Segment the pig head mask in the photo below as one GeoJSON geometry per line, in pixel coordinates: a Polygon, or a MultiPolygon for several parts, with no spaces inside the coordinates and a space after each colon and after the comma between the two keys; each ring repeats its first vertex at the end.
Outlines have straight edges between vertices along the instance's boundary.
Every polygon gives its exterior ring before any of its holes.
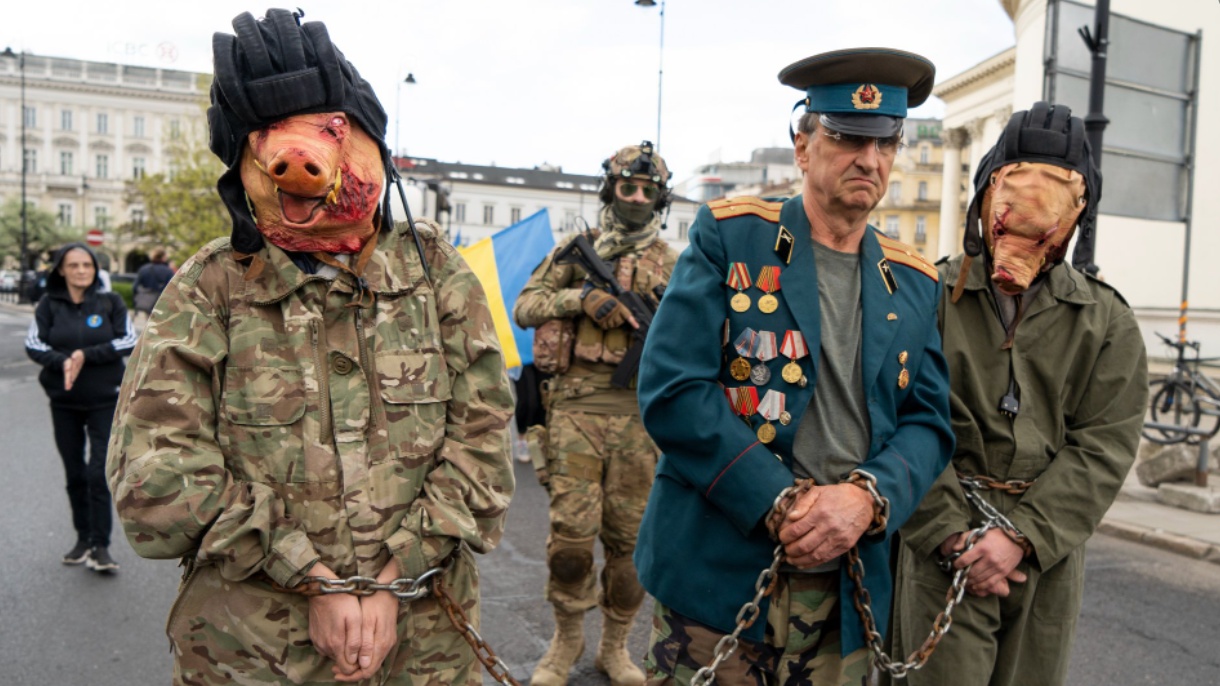
{"type": "Polygon", "coordinates": [[[954,303],[960,297],[971,262],[985,250],[989,276],[996,288],[1009,296],[1023,293],[1039,276],[1064,260],[1070,240],[1079,226],[1082,232],[1093,231],[1101,192],[1101,174],[1094,163],[1081,119],[1072,116],[1067,106],[1037,102],[1030,110],[1014,113],[995,146],[983,157],[975,177],[975,193],[968,211],[964,244],[965,258],[951,297],[954,303]]]}
{"type": "Polygon", "coordinates": [[[330,40],[325,26],[318,22],[301,23],[301,13],[271,8],[262,20],[244,12],[232,21],[236,36],[218,32],[213,37],[214,73],[208,116],[211,148],[228,167],[217,186],[233,220],[232,244],[239,259],[259,252],[265,239],[285,250],[315,253],[358,253],[388,218],[388,207],[379,206],[387,183],[397,178],[384,138],[387,116],[370,86],[330,40]]]}

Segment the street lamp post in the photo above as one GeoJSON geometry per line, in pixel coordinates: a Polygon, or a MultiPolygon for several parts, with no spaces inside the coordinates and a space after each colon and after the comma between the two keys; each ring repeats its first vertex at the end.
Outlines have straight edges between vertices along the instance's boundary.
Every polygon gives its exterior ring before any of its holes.
{"type": "Polygon", "coordinates": [[[416,79],[410,71],[405,78],[398,83],[396,89],[395,128],[395,149],[392,156],[398,156],[401,152],[399,145],[399,138],[401,119],[400,109],[401,105],[401,89],[403,84],[416,84],[416,79]]]}
{"type": "MultiPolygon", "coordinates": [[[[660,7],[660,33],[658,67],[657,124],[657,129],[655,145],[655,149],[659,151],[661,146],[661,123],[662,101],[663,66],[664,34],[665,0],[661,0],[660,7]]],[[[642,7],[652,7],[656,5],[655,0],[635,0],[635,4],[642,7]]]]}
{"type": "Polygon", "coordinates": [[[27,173],[28,161],[25,147],[26,143],[25,59],[25,52],[15,53],[9,46],[4,51],[0,56],[17,59],[20,78],[20,106],[21,128],[20,140],[21,160],[21,205],[20,212],[21,222],[20,245],[20,263],[18,287],[18,302],[23,303],[28,302],[27,283],[26,279],[28,260],[27,251],[28,247],[27,220],[27,173]]]}

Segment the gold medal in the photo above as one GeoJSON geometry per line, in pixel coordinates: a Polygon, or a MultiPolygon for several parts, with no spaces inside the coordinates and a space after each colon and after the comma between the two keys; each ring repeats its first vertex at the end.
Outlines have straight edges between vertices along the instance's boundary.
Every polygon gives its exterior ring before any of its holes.
{"type": "Polygon", "coordinates": [[[730,374],[735,380],[742,381],[749,379],[751,371],[751,365],[744,357],[737,357],[730,365],[730,374]]]}
{"type": "Polygon", "coordinates": [[[749,296],[743,293],[739,292],[731,298],[730,304],[733,310],[740,313],[746,312],[750,308],[751,302],[749,296]]]}
{"type": "Polygon", "coordinates": [[[790,383],[797,383],[803,376],[803,375],[800,365],[794,361],[785,364],[781,373],[783,380],[790,383]]]}
{"type": "Polygon", "coordinates": [[[900,372],[897,384],[900,389],[904,389],[908,386],[910,378],[909,371],[904,367],[900,372]]]}
{"type": "Polygon", "coordinates": [[[768,422],[759,427],[757,431],[757,435],[760,441],[765,444],[774,440],[776,436],[776,431],[774,426],[768,422]]]}
{"type": "Polygon", "coordinates": [[[766,314],[774,313],[778,307],[778,300],[773,294],[767,294],[759,298],[758,304],[759,310],[766,314]]]}

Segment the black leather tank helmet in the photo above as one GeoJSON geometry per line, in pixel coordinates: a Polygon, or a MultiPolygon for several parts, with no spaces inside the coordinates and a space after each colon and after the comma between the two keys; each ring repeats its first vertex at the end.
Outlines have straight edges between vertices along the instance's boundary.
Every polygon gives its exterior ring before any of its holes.
{"type": "Polygon", "coordinates": [[[1029,110],[1014,113],[995,145],[981,160],[974,178],[975,193],[968,209],[963,242],[964,253],[973,258],[982,253],[984,246],[980,216],[984,197],[993,173],[1007,165],[1019,162],[1038,162],[1073,170],[1081,174],[1085,181],[1087,205],[1076,222],[1083,237],[1094,231],[1102,187],[1102,176],[1093,159],[1082,119],[1071,116],[1070,107],[1039,101],[1029,110]]]}
{"type": "MultiPolygon", "coordinates": [[[[236,35],[217,33],[213,34],[214,78],[210,94],[211,104],[207,113],[210,132],[209,148],[229,167],[218,183],[218,190],[233,220],[232,245],[241,253],[257,252],[264,241],[249,210],[240,176],[240,160],[248,134],[292,115],[340,111],[353,118],[368,135],[378,143],[386,174],[385,185],[387,194],[397,175],[385,138],[387,116],[373,90],[329,38],[325,25],[319,22],[301,23],[302,12],[270,8],[263,19],[257,20],[249,13],[242,13],[231,21],[236,35]]],[[[391,224],[388,202],[382,202],[383,226],[391,224]]]]}

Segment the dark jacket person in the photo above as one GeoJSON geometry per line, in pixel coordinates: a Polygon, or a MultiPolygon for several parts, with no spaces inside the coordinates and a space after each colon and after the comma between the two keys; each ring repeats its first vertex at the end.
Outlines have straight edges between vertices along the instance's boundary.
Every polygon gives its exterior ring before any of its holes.
{"type": "Polygon", "coordinates": [[[99,292],[97,257],[84,244],[72,243],[58,251],[47,279],[47,291],[37,304],[26,342],[27,355],[43,367],[39,379],[50,401],[56,445],[63,461],[77,542],[63,558],[64,564],[85,564],[98,571],[111,571],[118,568],[108,552],[112,517],[111,502],[104,471],[112,419],[125,366],[123,358],[133,350],[136,340],[123,299],[113,292],[99,292]]]}

